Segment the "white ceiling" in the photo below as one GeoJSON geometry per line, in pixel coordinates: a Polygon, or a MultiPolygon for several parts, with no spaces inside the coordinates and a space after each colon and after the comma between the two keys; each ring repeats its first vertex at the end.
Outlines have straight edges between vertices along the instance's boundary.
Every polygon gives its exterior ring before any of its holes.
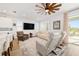
{"type": "MultiPolygon", "coordinates": [[[[13,15],[18,18],[23,18],[28,19],[35,20],[40,17],[46,16],[48,15],[41,15],[36,13],[35,9],[38,9],[35,7],[36,3],[0,3],[0,12],[1,12],[4,11],[5,13],[3,14],[7,13],[8,16],[12,16],[10,15],[14,16],[13,15]],[[14,14],[11,12],[16,11],[16,14],[14,14]]],[[[76,3],[63,3],[62,6],[59,11],[55,12],[58,13],[59,12],[63,12],[71,10],[75,8],[78,8],[79,6],[79,2],[78,4],[76,3]]],[[[2,14],[0,13],[0,17],[3,13],[2,14]]]]}

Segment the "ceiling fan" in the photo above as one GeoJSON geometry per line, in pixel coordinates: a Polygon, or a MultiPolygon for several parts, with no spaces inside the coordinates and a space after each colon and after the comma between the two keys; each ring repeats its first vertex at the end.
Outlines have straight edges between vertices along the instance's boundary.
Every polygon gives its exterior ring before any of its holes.
{"type": "Polygon", "coordinates": [[[39,8],[35,10],[39,12],[36,13],[47,14],[51,15],[51,13],[54,13],[60,9],[59,7],[63,6],[61,5],[63,4],[53,3],[41,3],[41,5],[37,5],[35,6],[39,8]]]}

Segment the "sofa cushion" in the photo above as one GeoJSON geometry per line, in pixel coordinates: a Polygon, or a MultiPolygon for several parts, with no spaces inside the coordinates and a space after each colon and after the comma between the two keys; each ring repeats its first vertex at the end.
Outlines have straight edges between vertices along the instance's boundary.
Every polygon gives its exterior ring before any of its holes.
{"type": "Polygon", "coordinates": [[[38,37],[47,41],[49,41],[49,36],[50,38],[49,33],[50,32],[38,32],[37,34],[37,38],[38,37]]]}

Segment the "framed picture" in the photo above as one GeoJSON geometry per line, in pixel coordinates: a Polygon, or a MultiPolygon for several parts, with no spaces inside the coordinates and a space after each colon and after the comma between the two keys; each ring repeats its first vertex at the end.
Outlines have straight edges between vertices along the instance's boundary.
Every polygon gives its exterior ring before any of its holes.
{"type": "Polygon", "coordinates": [[[60,21],[58,20],[59,21],[54,21],[53,24],[53,29],[55,30],[59,30],[60,28],[60,21]]]}

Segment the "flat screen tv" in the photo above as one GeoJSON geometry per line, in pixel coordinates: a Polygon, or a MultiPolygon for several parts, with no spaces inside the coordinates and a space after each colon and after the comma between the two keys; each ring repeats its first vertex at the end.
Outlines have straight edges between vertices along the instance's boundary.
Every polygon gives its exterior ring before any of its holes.
{"type": "Polygon", "coordinates": [[[26,30],[34,30],[34,24],[30,23],[24,23],[23,25],[23,29],[26,30]]]}

